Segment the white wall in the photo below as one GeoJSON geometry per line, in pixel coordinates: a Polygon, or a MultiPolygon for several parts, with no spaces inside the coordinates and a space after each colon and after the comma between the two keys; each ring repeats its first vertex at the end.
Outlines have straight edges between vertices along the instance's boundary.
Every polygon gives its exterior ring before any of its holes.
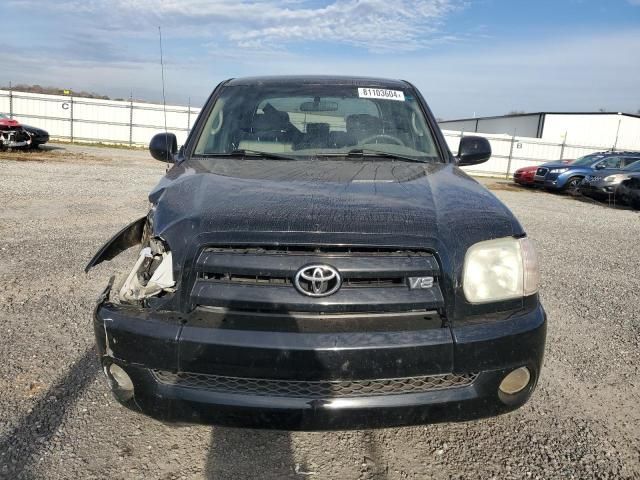
{"type": "Polygon", "coordinates": [[[488,134],[497,134],[518,135],[530,137],[536,137],[538,133],[538,127],[540,119],[540,114],[532,114],[530,115],[516,115],[500,117],[471,119],[455,121],[446,121],[440,122],[441,128],[454,131],[477,132],[488,134]]]}
{"type": "Polygon", "coordinates": [[[549,141],[562,142],[566,133],[566,143],[575,144],[605,146],[610,149],[616,141],[616,133],[620,124],[616,149],[640,150],[640,118],[614,114],[593,114],[589,115],[571,114],[546,114],[542,138],[549,141]]]}
{"type": "MultiPolygon", "coordinates": [[[[493,157],[486,164],[464,168],[475,173],[510,175],[518,168],[561,159],[574,159],[595,151],[612,149],[619,126],[617,149],[640,150],[640,118],[618,115],[546,114],[542,140],[534,138],[535,132],[524,136],[519,131],[537,130],[538,115],[515,116],[484,120],[480,130],[484,128],[507,133],[516,130],[516,136],[502,134],[479,134],[489,139],[493,150],[493,157]]],[[[164,131],[164,115],[162,105],[157,104],[91,99],[86,98],[13,92],[10,100],[10,91],[0,90],[0,112],[8,114],[12,109],[14,117],[23,123],[42,128],[48,131],[52,138],[81,141],[146,145],[154,134],[164,131]]],[[[201,109],[167,105],[167,130],[176,134],[179,145],[183,144],[201,109]]],[[[475,120],[455,124],[459,129],[443,131],[452,152],[457,152],[461,131],[471,135],[475,129],[475,120]]],[[[450,122],[443,122],[443,127],[448,126],[450,122]]]]}
{"type": "Polygon", "coordinates": [[[447,121],[439,122],[440,128],[452,131],[476,132],[476,119],[470,119],[466,120],[447,121]]]}
{"type": "MultiPolygon", "coordinates": [[[[619,149],[640,150],[640,118],[625,115],[611,114],[562,114],[546,113],[544,117],[543,129],[541,138],[547,141],[577,145],[586,145],[609,149],[614,148],[619,149]]],[[[539,114],[511,116],[440,122],[441,128],[453,131],[476,132],[487,134],[503,134],[536,138],[538,133],[539,114]]]]}
{"type": "MultiPolygon", "coordinates": [[[[518,168],[567,159],[574,159],[598,151],[606,150],[607,146],[579,145],[564,145],[560,142],[551,142],[547,140],[527,137],[503,135],[495,135],[476,133],[465,133],[465,135],[478,135],[488,139],[492,149],[492,158],[485,163],[463,168],[470,173],[484,175],[492,175],[510,177],[518,168]]],[[[456,155],[462,132],[442,130],[448,145],[453,154],[456,155]]]]}
{"type": "MultiPolygon", "coordinates": [[[[162,104],[157,104],[93,99],[76,97],[15,92],[0,90],[0,112],[8,114],[12,111],[14,117],[22,123],[45,129],[52,138],[80,141],[147,145],[154,134],[164,131],[164,114],[162,104]]],[[[201,109],[182,106],[167,105],[167,130],[176,134],[179,145],[183,144],[201,109]]]]}

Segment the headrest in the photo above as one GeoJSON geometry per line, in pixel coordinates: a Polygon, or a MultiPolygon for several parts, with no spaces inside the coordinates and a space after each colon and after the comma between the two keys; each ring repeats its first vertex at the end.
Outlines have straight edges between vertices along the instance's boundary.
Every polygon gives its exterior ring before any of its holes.
{"type": "Polygon", "coordinates": [[[306,128],[307,134],[318,136],[328,136],[330,131],[330,125],[327,123],[307,123],[306,128]]]}
{"type": "Polygon", "coordinates": [[[285,124],[289,122],[289,116],[287,112],[279,111],[268,102],[262,109],[264,113],[266,119],[274,122],[278,122],[281,124],[285,124]]]}

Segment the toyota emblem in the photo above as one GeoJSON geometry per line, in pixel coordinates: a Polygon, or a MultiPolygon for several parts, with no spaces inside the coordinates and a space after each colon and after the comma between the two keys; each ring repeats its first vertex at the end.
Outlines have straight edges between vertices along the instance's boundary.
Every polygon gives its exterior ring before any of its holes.
{"type": "Polygon", "coordinates": [[[331,295],[338,291],[341,286],[342,280],[340,274],[335,268],[328,265],[310,265],[302,268],[296,273],[294,280],[294,285],[299,292],[305,295],[313,297],[323,297],[331,295]]]}

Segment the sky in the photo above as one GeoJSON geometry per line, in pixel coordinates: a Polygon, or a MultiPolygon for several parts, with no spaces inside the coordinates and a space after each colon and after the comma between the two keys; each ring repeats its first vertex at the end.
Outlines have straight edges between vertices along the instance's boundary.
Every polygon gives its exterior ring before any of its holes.
{"type": "Polygon", "coordinates": [[[159,101],[162,97],[158,26],[162,27],[167,103],[201,107],[214,87],[226,78],[254,75],[295,74],[329,74],[374,76],[407,79],[420,89],[437,117],[447,119],[504,114],[513,111],[622,111],[635,113],[640,110],[640,0],[252,0],[3,0],[1,85],[24,83],[89,91],[116,97],[159,101]]]}

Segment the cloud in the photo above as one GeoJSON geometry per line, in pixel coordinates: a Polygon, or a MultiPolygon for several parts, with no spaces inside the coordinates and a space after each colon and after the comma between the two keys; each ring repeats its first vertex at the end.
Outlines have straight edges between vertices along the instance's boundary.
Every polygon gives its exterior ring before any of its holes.
{"type": "MultiPolygon", "coordinates": [[[[426,55],[419,51],[400,56],[395,55],[340,58],[331,57],[272,60],[253,68],[253,73],[281,74],[305,72],[311,74],[333,73],[400,78],[410,81],[420,89],[438,117],[459,118],[476,115],[499,115],[515,109],[530,111],[594,111],[601,107],[614,111],[636,111],[640,106],[637,99],[637,86],[640,82],[640,63],[632,61],[640,50],[640,29],[579,34],[567,34],[506,43],[485,43],[452,50],[435,50],[426,55]]],[[[252,73],[251,65],[239,75],[252,73]]]]}
{"type": "MultiPolygon", "coordinates": [[[[545,31],[500,40],[490,26],[464,30],[474,38],[453,36],[446,24],[455,12],[471,3],[466,0],[417,1],[339,0],[240,1],[202,0],[59,0],[52,2],[29,0],[3,0],[16,20],[4,16],[6,43],[0,83],[34,83],[100,92],[114,96],[128,96],[131,89],[136,97],[151,100],[161,99],[157,25],[163,25],[167,87],[169,102],[201,104],[219,81],[232,77],[266,74],[341,74],[404,78],[417,85],[426,96],[437,116],[449,118],[477,115],[501,114],[513,109],[536,110],[638,110],[637,87],[640,82],[640,63],[634,61],[640,48],[640,28],[565,29],[555,34],[545,31]],[[30,29],[20,26],[26,12],[30,15],[30,29]]],[[[474,11],[468,11],[476,26],[474,11]]]]}
{"type": "Polygon", "coordinates": [[[43,8],[53,13],[73,18],[81,17],[98,31],[117,30],[129,35],[142,31],[153,32],[156,25],[163,24],[174,34],[206,38],[214,32],[232,46],[241,49],[275,49],[302,44],[333,44],[365,49],[371,52],[412,51],[421,49],[433,44],[454,40],[454,37],[441,31],[447,15],[464,5],[461,0],[336,0],[323,4],[306,0],[277,1],[273,0],[238,1],[224,0],[60,0],[43,5],[35,0],[8,0],[10,5],[26,8],[43,8]],[[181,25],[180,34],[170,25],[181,25]]]}

